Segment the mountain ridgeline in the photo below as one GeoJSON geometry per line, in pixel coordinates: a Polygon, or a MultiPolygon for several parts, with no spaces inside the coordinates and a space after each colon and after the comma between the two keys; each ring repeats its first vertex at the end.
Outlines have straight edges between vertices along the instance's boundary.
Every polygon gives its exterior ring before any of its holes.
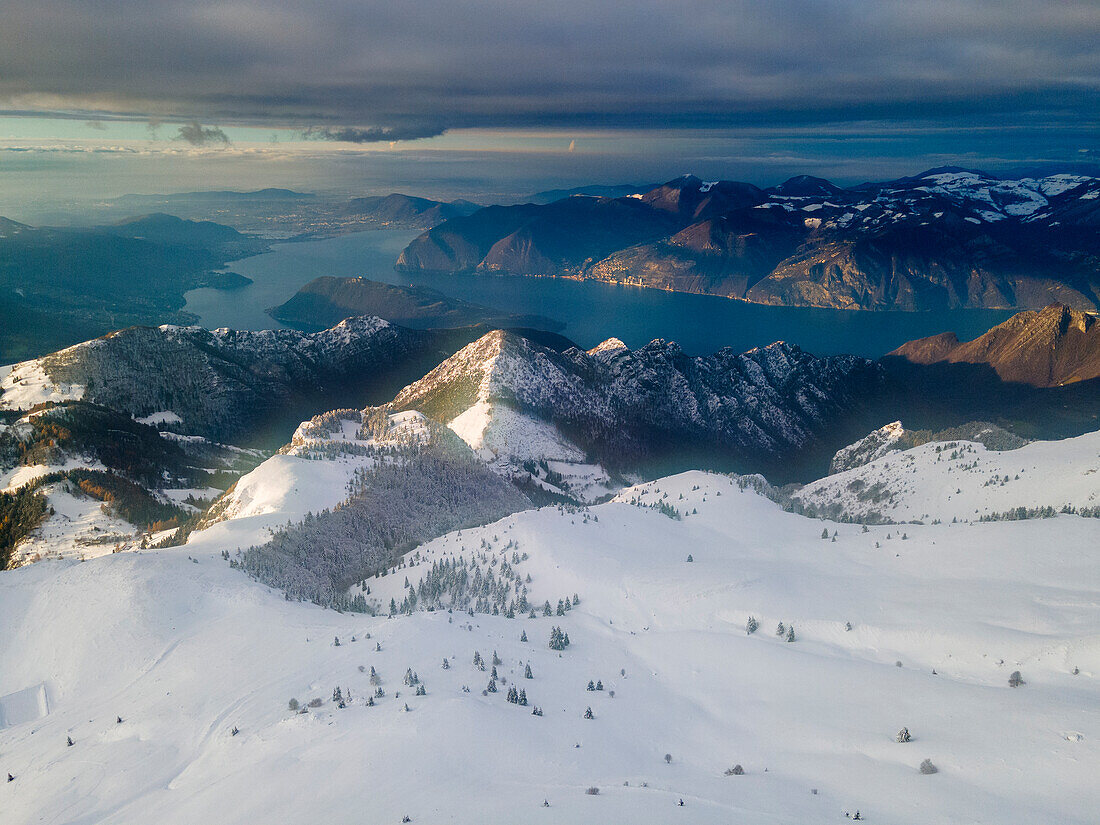
{"type": "Polygon", "coordinates": [[[1055,300],[1077,309],[1094,309],[1100,305],[1100,178],[1065,174],[1010,180],[971,170],[948,167],[888,182],[841,188],[823,179],[801,176],[769,189],[728,181],[703,181],[691,175],[619,198],[578,194],[548,203],[490,207],[442,222],[415,239],[400,256],[396,266],[403,271],[477,272],[578,278],[735,298],[762,304],[857,309],[936,310],[955,308],[1039,308],[1055,300]]]}
{"type": "Polygon", "coordinates": [[[877,391],[882,376],[874,362],[852,356],[816,357],[784,342],[739,354],[727,349],[706,357],[687,356],[675,343],[657,340],[633,352],[614,338],[587,352],[574,347],[559,353],[508,332],[496,331],[471,344],[395,396],[391,410],[415,410],[449,424],[484,409],[489,428],[500,406],[551,424],[590,459],[618,472],[644,473],[701,463],[709,467],[766,469],[782,475],[796,454],[809,453],[823,440],[831,442],[830,431],[877,391]]]}
{"type": "Polygon", "coordinates": [[[1100,325],[1096,316],[1055,303],[1039,311],[1026,311],[1018,314],[972,341],[960,343],[954,333],[945,333],[907,343],[890,354],[916,364],[958,364],[989,365],[1002,380],[1039,387],[1056,387],[1100,378],[1100,325]]]}
{"type": "Polygon", "coordinates": [[[8,391],[0,397],[0,407],[28,406],[17,401],[24,392],[31,403],[47,400],[86,400],[141,418],[170,410],[174,423],[168,425],[180,432],[232,443],[260,444],[273,448],[282,444],[299,421],[325,409],[381,402],[486,330],[474,326],[456,330],[411,330],[374,317],[357,317],[313,335],[292,330],[257,331],[207,330],[197,327],[132,327],[15,367],[3,384],[8,391]],[[37,380],[55,389],[40,395],[29,389],[37,380]]]}

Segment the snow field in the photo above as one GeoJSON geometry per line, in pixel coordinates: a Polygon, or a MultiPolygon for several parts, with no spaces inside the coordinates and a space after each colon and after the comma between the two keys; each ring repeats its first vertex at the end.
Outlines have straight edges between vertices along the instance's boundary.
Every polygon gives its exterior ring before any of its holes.
{"type": "Polygon", "coordinates": [[[579,594],[580,602],[562,617],[512,618],[441,611],[388,618],[342,614],[292,602],[230,569],[219,553],[235,548],[232,520],[196,534],[185,548],[108,556],[84,563],[46,562],[6,573],[0,585],[0,697],[45,682],[50,715],[0,730],[0,767],[18,778],[0,789],[8,822],[280,821],[549,822],[835,822],[847,809],[879,823],[1089,821],[1100,802],[1093,769],[1100,759],[1099,521],[1074,517],[975,525],[906,525],[904,541],[893,527],[837,525],[793,515],[723,476],[689,473],[623,491],[619,501],[580,511],[543,508],[438,539],[419,548],[421,562],[369,582],[374,597],[398,596],[438,559],[454,554],[527,553],[517,566],[537,604],[579,594]],[[573,642],[560,656],[545,645],[552,626],[563,626],[573,642]],[[484,696],[494,649],[502,659],[500,692],[484,696]],[[513,679],[544,716],[504,700],[513,679]],[[379,672],[386,696],[367,708],[370,666],[379,672]],[[321,707],[297,716],[286,709],[288,699],[323,699],[321,707]],[[419,698],[401,681],[407,667],[417,672],[429,693],[419,698]],[[660,498],[684,515],[677,521],[643,504],[660,498]],[[353,702],[341,711],[330,700],[335,686],[350,690],[353,702]],[[779,620],[796,628],[794,644],[774,635],[779,620]],[[940,773],[922,777],[916,766],[930,757],[940,773]],[[892,741],[903,725],[914,734],[908,745],[892,741]],[[1006,683],[1020,669],[1027,684],[1014,690],[1006,683]],[[750,613],[761,625],[751,637],[744,629],[750,613]],[[471,665],[475,649],[487,662],[486,672],[471,665]],[[603,680],[605,692],[586,691],[588,680],[603,680]],[[723,775],[734,764],[744,765],[745,777],[723,775]]]}

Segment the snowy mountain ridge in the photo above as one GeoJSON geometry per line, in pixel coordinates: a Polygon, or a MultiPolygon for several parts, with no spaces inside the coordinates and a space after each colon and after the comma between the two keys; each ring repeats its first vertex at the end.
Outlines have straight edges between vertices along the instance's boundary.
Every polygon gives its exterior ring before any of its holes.
{"type": "MultiPolygon", "coordinates": [[[[861,388],[873,387],[879,376],[871,361],[849,356],[818,358],[781,342],[739,355],[727,349],[706,357],[688,357],[676,344],[658,339],[632,352],[614,338],[588,352],[573,348],[559,354],[501,330],[477,340],[396,395],[392,409],[416,409],[451,426],[478,450],[499,410],[551,423],[558,432],[538,438],[555,442],[564,454],[547,457],[563,461],[580,450],[614,472],[636,471],[641,463],[662,455],[674,444],[681,453],[713,447],[719,454],[775,460],[814,441],[833,418],[856,403],[861,388]]],[[[526,460],[521,450],[511,447],[513,459],[526,460]]]]}
{"type": "Polygon", "coordinates": [[[1100,432],[1057,441],[1034,441],[1013,449],[993,450],[978,442],[961,440],[930,442],[904,450],[893,450],[886,444],[873,460],[815,481],[794,492],[790,499],[807,513],[864,523],[926,521],[977,521],[983,519],[1021,517],[1025,512],[1075,510],[1096,513],[1100,507],[1100,432]]]}

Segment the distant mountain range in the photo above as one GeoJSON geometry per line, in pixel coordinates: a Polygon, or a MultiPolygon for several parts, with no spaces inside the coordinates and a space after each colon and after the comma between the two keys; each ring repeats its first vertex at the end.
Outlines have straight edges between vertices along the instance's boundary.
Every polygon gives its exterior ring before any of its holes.
{"type": "Polygon", "coordinates": [[[109,225],[81,228],[33,227],[0,218],[0,363],[7,363],[61,348],[130,324],[181,321],[185,292],[198,287],[232,288],[250,283],[245,277],[224,270],[225,263],[266,250],[268,242],[213,222],[185,220],[158,212],[109,225]]]}
{"type": "MultiPolygon", "coordinates": [[[[276,188],[267,188],[248,192],[221,190],[163,194],[129,194],[91,205],[81,213],[80,220],[100,222],[117,221],[121,218],[163,212],[189,219],[212,220],[244,232],[258,233],[269,239],[318,238],[375,228],[400,229],[425,229],[447,219],[469,214],[480,207],[464,200],[446,202],[398,193],[354,198],[327,196],[276,188]]],[[[59,213],[48,218],[59,223],[73,221],[71,213],[59,213]]]]}
{"type": "Polygon", "coordinates": [[[552,202],[490,207],[442,222],[415,239],[401,254],[396,267],[405,271],[479,272],[588,279],[728,297],[765,304],[857,309],[1038,308],[1056,300],[1079,310],[1100,307],[1100,178],[1066,173],[1040,178],[1003,179],[978,171],[945,167],[892,181],[842,187],[820,178],[800,176],[768,189],[731,181],[703,181],[691,175],[624,196],[576,194],[552,202]]]}

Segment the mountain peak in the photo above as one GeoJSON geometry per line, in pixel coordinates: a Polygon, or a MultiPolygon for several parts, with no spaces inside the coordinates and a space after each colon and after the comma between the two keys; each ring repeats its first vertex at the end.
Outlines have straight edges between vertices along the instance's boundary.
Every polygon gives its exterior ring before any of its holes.
{"type": "Polygon", "coordinates": [[[1037,311],[1031,310],[1018,313],[972,341],[959,343],[953,334],[947,333],[909,342],[890,354],[919,364],[948,363],[984,364],[992,367],[1002,380],[1042,387],[1050,387],[1100,378],[1100,325],[1094,315],[1056,303],[1037,311]]]}
{"type": "Polygon", "coordinates": [[[594,348],[588,350],[588,355],[595,355],[603,353],[610,353],[623,351],[628,349],[625,343],[617,337],[611,337],[601,343],[594,348]]]}
{"type": "Polygon", "coordinates": [[[828,196],[842,193],[843,189],[825,179],[806,175],[797,175],[766,191],[782,196],[793,197],[828,196]]]}

